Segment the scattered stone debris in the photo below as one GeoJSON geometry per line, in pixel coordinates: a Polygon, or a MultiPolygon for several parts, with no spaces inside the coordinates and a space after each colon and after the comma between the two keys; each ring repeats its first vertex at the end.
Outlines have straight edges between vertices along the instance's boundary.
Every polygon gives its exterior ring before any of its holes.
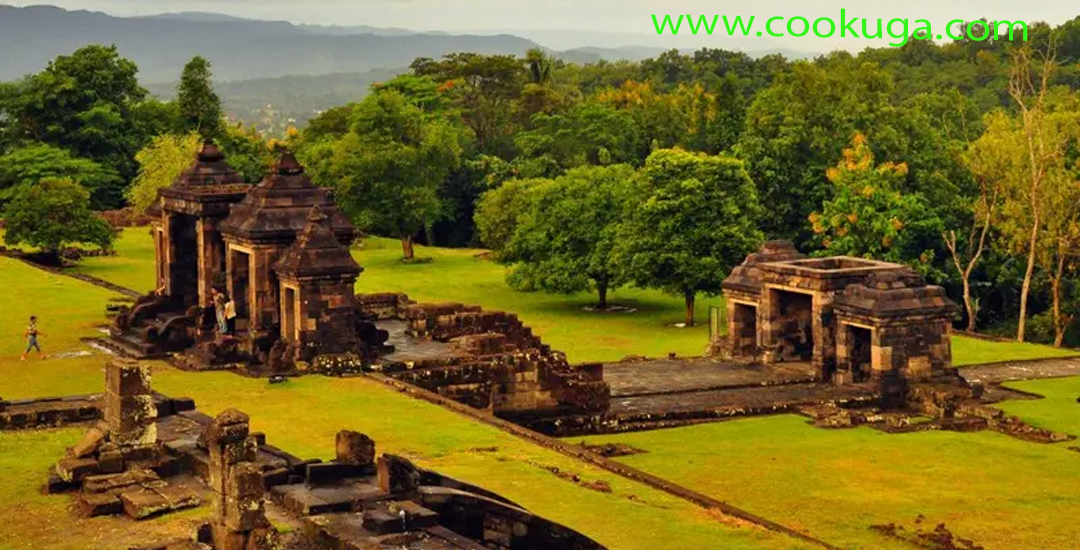
{"type": "MultiPolygon", "coordinates": [[[[891,538],[928,550],[986,550],[983,546],[979,545],[972,541],[958,537],[948,530],[943,523],[937,525],[933,530],[927,531],[917,527],[913,530],[908,530],[901,526],[894,523],[880,525],[874,525],[869,528],[884,536],[891,538]]],[[[915,520],[915,525],[921,525],[925,518],[921,515],[915,520]]]]}
{"type": "Polygon", "coordinates": [[[557,477],[588,489],[605,493],[612,493],[612,488],[608,482],[601,480],[589,481],[582,478],[577,474],[564,471],[557,467],[543,465],[529,460],[528,464],[548,471],[557,477]]]}
{"type": "Polygon", "coordinates": [[[647,453],[647,451],[643,450],[627,445],[619,443],[608,443],[597,445],[591,445],[586,442],[583,442],[578,445],[586,450],[607,458],[627,456],[647,453]]]}

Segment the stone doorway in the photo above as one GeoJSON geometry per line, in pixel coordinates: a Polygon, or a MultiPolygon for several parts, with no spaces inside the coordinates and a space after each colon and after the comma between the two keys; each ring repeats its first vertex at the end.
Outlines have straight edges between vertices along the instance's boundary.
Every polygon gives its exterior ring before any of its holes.
{"type": "Polygon", "coordinates": [[[297,320],[296,319],[296,300],[297,294],[295,288],[283,287],[282,300],[282,339],[288,342],[296,341],[297,320]]]}
{"type": "Polygon", "coordinates": [[[757,351],[757,306],[741,303],[733,303],[728,328],[732,345],[732,355],[738,357],[754,356],[757,351]]]}
{"type": "Polygon", "coordinates": [[[251,256],[246,252],[235,249],[230,249],[230,297],[234,302],[236,314],[235,328],[238,333],[248,328],[250,312],[251,266],[251,256]]]}
{"type": "Polygon", "coordinates": [[[778,361],[783,362],[798,362],[811,361],[814,353],[813,315],[813,295],[779,290],[774,290],[773,303],[774,312],[773,321],[777,336],[778,352],[778,361]]]}
{"type": "Polygon", "coordinates": [[[849,355],[852,380],[855,384],[870,380],[872,364],[872,333],[871,329],[846,324],[847,342],[850,346],[849,355]]]}
{"type": "Polygon", "coordinates": [[[168,237],[170,249],[169,253],[170,259],[168,270],[169,284],[168,292],[169,296],[180,303],[184,307],[195,305],[198,299],[199,291],[198,257],[196,253],[198,249],[197,234],[197,217],[183,214],[175,214],[169,217],[168,237]]]}

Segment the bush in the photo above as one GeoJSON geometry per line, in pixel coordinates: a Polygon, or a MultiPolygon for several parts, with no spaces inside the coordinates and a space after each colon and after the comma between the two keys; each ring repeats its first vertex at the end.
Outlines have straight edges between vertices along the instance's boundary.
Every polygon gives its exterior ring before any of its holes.
{"type": "Polygon", "coordinates": [[[116,234],[106,221],[95,215],[89,208],[90,195],[87,190],[70,179],[46,179],[32,185],[20,186],[5,211],[6,231],[4,237],[6,244],[14,246],[24,244],[39,248],[47,255],[57,257],[65,245],[79,243],[110,249],[116,234]]]}

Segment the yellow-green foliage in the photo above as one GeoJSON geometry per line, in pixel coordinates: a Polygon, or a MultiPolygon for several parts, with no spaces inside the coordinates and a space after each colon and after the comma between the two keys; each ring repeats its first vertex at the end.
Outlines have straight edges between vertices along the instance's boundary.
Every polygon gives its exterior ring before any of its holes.
{"type": "Polygon", "coordinates": [[[192,162],[201,142],[201,137],[196,131],[185,135],[165,134],[158,136],[134,157],[140,166],[139,172],[133,183],[126,193],[129,204],[139,212],[145,211],[156,200],[158,190],[171,184],[192,162]]]}

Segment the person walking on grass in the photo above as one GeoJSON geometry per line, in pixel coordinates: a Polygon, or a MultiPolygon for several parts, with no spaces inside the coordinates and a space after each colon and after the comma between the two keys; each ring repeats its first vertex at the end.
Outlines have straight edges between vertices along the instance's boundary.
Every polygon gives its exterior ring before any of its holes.
{"type": "Polygon", "coordinates": [[[46,336],[38,330],[36,325],[37,321],[37,316],[31,316],[30,318],[28,327],[24,335],[24,339],[27,341],[27,346],[20,360],[24,362],[31,349],[36,349],[40,359],[44,359],[45,358],[38,341],[38,336],[46,336]]]}

